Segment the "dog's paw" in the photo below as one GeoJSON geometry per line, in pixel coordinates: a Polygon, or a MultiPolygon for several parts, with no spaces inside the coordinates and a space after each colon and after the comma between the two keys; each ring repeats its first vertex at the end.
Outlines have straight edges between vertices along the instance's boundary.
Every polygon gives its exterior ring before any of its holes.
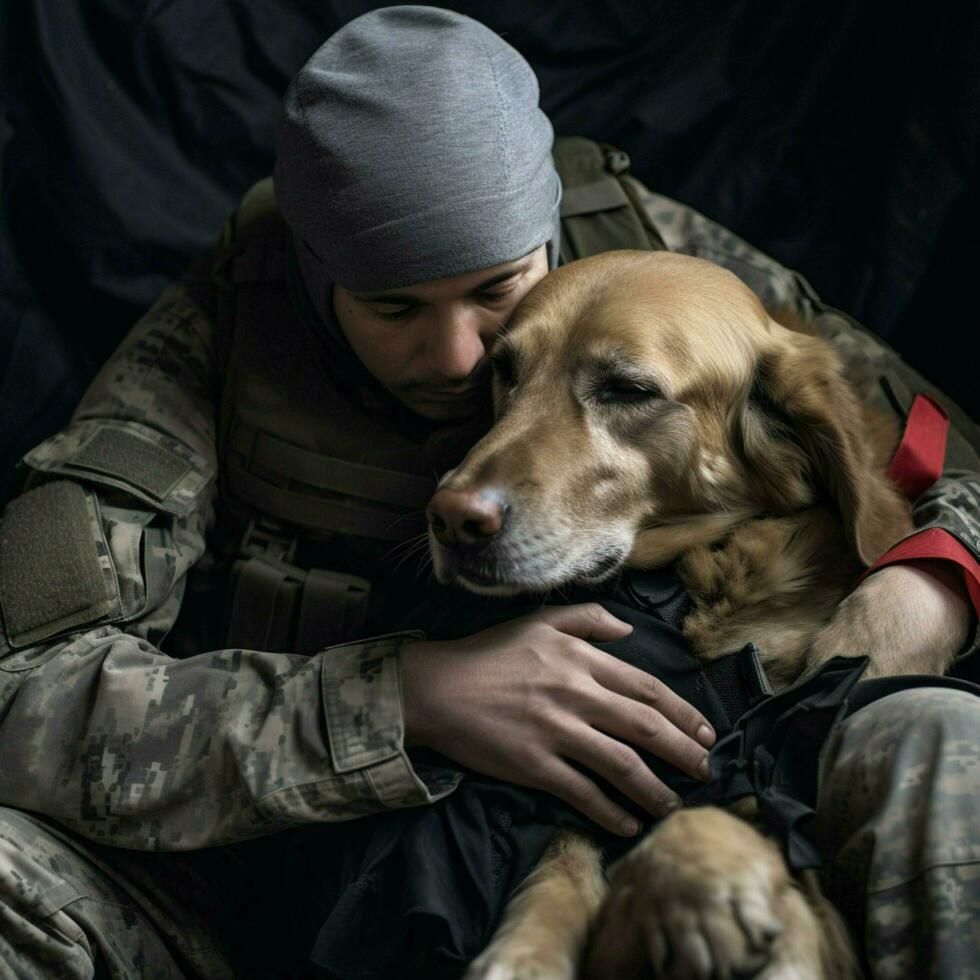
{"type": "Polygon", "coordinates": [[[526,945],[509,944],[505,941],[498,944],[492,944],[470,965],[462,980],[574,980],[576,973],[575,966],[567,956],[563,956],[552,950],[534,949],[526,945]]]}
{"type": "Polygon", "coordinates": [[[789,979],[789,962],[772,962],[774,945],[785,928],[779,914],[780,901],[793,884],[776,848],[744,822],[720,810],[706,807],[675,813],[612,868],[609,891],[598,917],[586,959],[585,977],[591,980],[648,976],[651,966],[655,976],[664,980],[708,980],[718,977],[754,976],[789,979]]]}

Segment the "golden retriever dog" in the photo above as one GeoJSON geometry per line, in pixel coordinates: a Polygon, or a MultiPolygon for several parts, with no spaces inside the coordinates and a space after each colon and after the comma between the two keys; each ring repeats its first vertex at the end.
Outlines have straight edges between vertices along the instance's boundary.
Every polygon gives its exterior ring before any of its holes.
{"type": "MultiPolygon", "coordinates": [[[[909,504],[885,474],[898,430],[862,409],[833,350],[815,336],[780,325],[736,276],[709,262],[671,253],[621,251],[571,263],[546,277],[520,305],[493,351],[496,424],[458,466],[444,477],[429,507],[430,543],[438,579],[484,593],[502,595],[605,580],[623,566],[648,568],[674,562],[694,604],[682,630],[696,656],[709,660],[754,641],[777,692],[837,654],[855,654],[854,639],[827,633],[828,621],[863,569],[912,529],[909,504]]],[[[541,862],[510,903],[499,931],[466,976],[487,980],[656,977],[846,978],[857,972],[845,928],[810,876],[792,877],[776,845],[733,811],[702,807],[676,811],[658,825],[604,876],[599,848],[582,833],[558,831],[541,862]]],[[[940,673],[945,665],[922,663],[906,669],[940,673]]],[[[871,663],[868,676],[892,672],[893,666],[871,663]]]]}

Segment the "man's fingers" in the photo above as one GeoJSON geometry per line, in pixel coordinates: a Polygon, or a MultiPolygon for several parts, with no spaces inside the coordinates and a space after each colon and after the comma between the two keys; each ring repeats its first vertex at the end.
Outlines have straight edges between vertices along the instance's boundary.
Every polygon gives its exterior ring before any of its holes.
{"type": "Polygon", "coordinates": [[[708,750],[679,728],[663,713],[640,702],[609,692],[604,696],[600,714],[590,720],[595,727],[608,734],[647,751],[669,763],[696,779],[708,779],[708,750]]]}
{"type": "Polygon", "coordinates": [[[578,762],[610,783],[652,815],[662,817],[681,805],[681,799],[655,775],[634,750],[627,745],[596,730],[585,724],[576,724],[568,733],[568,741],[561,749],[562,753],[578,762]]]}
{"type": "Polygon", "coordinates": [[[596,603],[586,603],[576,605],[557,607],[545,607],[538,615],[558,631],[586,640],[598,642],[607,642],[625,637],[633,631],[633,627],[612,615],[608,610],[596,603]]]}
{"type": "Polygon", "coordinates": [[[629,837],[635,835],[641,827],[633,817],[607,797],[594,782],[560,759],[554,757],[547,771],[535,782],[535,786],[563,800],[600,826],[617,835],[629,837]]]}
{"type": "Polygon", "coordinates": [[[706,748],[710,748],[714,743],[716,736],[712,727],[702,714],[658,679],[601,651],[597,651],[600,655],[592,669],[592,677],[606,690],[654,709],[687,736],[706,748]]]}

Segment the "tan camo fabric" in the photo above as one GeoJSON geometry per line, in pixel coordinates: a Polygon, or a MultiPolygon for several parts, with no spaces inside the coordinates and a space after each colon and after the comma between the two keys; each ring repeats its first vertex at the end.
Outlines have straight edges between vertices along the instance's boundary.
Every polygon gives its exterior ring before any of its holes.
{"type": "MultiPolygon", "coordinates": [[[[140,320],[92,383],[68,427],[30,452],[28,489],[49,478],[81,479],[99,498],[98,518],[118,576],[121,616],[14,650],[0,634],[0,805],[0,922],[0,977],[91,977],[92,946],[98,945],[112,977],[232,976],[205,921],[183,921],[191,912],[146,883],[166,877],[146,873],[138,896],[99,856],[101,845],[144,852],[187,851],[243,841],[310,824],[345,821],[394,808],[426,805],[453,791],[461,776],[433,766],[417,772],[406,753],[398,671],[399,633],[327,649],[311,657],[237,649],[216,650],[177,660],[158,649],[180,612],[188,570],[212,561],[205,542],[217,522],[215,422],[220,386],[213,320],[182,284],[174,284],[140,320]],[[110,422],[189,461],[190,473],[161,504],[108,476],[80,475],[68,462],[94,427],[110,422]]],[[[976,702],[951,705],[948,694],[917,691],[887,698],[851,718],[826,756],[821,810],[844,815],[824,830],[838,880],[853,895],[871,882],[866,925],[875,977],[926,976],[917,957],[940,948],[970,967],[956,977],[980,976],[980,843],[970,830],[980,795],[980,714],[976,702]],[[910,811],[933,806],[949,835],[918,848],[913,821],[879,821],[870,836],[860,828],[889,787],[908,795],[910,811]],[[919,904],[923,893],[941,894],[947,915],[933,919],[919,904]],[[911,714],[933,727],[910,726],[911,714]],[[888,701],[918,699],[892,708],[888,701]],[[886,844],[876,857],[874,839],[886,844]]],[[[936,391],[881,342],[846,316],[822,306],[802,279],[691,209],[651,192],[636,182],[644,206],[670,249],[708,258],[739,274],[770,307],[789,306],[811,317],[845,360],[851,379],[874,406],[895,413],[881,378],[906,410],[916,391],[936,391]]],[[[914,506],[915,524],[945,528],[980,559],[980,469],[976,426],[953,408],[946,472],[914,506]]]]}

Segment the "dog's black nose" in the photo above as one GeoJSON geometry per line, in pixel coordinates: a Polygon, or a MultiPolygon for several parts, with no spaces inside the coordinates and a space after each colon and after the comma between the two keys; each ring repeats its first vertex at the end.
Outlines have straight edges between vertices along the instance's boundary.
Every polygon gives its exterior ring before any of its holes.
{"type": "Polygon", "coordinates": [[[441,489],[432,497],[427,509],[428,520],[436,539],[443,545],[461,550],[486,544],[502,530],[506,508],[501,502],[497,494],[485,491],[441,489]]]}

